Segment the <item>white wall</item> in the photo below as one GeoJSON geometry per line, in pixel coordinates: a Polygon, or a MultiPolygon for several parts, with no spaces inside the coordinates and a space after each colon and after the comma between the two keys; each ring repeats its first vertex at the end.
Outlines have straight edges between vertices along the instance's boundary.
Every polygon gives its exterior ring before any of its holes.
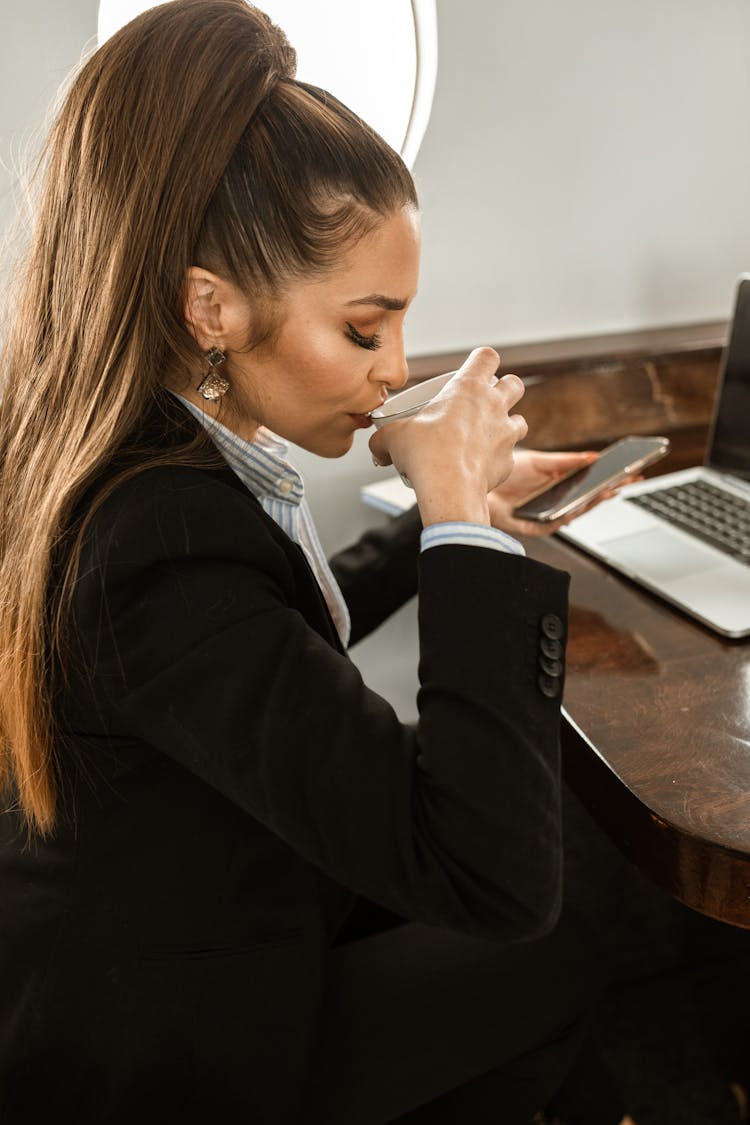
{"type": "Polygon", "coordinates": [[[515,342],[716,318],[728,315],[735,275],[750,266],[750,5],[746,0],[564,0],[438,0],[440,60],[433,116],[416,165],[424,212],[425,244],[421,295],[410,316],[409,343],[414,354],[491,342],[515,342]]]}
{"type": "MultiPolygon", "coordinates": [[[[440,62],[433,118],[415,168],[423,204],[425,239],[421,293],[410,315],[407,343],[413,354],[708,319],[728,316],[735,275],[750,267],[750,4],[745,0],[493,0],[438,0],[440,62]]],[[[13,173],[21,147],[41,124],[52,95],[96,30],[96,0],[40,0],[35,4],[0,0],[0,226],[6,226],[12,213],[13,173]]],[[[354,452],[341,462],[322,462],[300,452],[297,459],[306,474],[323,541],[333,549],[377,517],[360,506],[357,487],[375,475],[360,434],[354,452]]],[[[370,682],[395,701],[404,715],[412,715],[415,682],[414,611],[410,606],[356,654],[370,682]]]]}

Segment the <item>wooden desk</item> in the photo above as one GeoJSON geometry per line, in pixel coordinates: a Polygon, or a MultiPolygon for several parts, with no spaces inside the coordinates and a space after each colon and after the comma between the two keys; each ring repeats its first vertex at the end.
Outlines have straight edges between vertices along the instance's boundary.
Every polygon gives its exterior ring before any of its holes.
{"type": "Polygon", "coordinates": [[[565,706],[569,719],[563,723],[563,757],[565,777],[601,826],[633,863],[679,901],[722,921],[750,929],[750,642],[724,641],[562,541],[554,539],[526,544],[530,555],[567,571],[572,575],[565,706]]]}

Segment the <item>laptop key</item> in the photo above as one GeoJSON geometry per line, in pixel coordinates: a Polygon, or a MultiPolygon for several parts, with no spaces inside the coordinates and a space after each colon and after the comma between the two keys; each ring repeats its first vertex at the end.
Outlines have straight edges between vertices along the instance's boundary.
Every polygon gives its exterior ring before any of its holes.
{"type": "Polygon", "coordinates": [[[694,481],[626,498],[629,502],[643,508],[659,518],[691,534],[701,541],[750,566],[750,504],[742,498],[703,481],[694,481]]]}

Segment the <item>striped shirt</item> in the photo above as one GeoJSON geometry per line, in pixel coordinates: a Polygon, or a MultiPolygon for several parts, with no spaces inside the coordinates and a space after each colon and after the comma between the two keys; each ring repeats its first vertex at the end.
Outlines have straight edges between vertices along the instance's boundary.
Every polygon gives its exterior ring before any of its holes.
{"type": "MultiPolygon", "coordinates": [[[[226,461],[246,487],[256,496],[264,510],[290,538],[302,548],[320,587],[343,645],[347,646],[350,633],[350,618],[342,593],[330,568],[318,537],[306,497],[302,477],[289,461],[287,443],[260,425],[251,442],[242,438],[181,396],[175,395],[204,426],[226,461]]],[[[525,554],[523,547],[512,537],[497,529],[465,522],[451,522],[432,525],[421,532],[421,550],[445,544],[481,546],[510,553],[525,554]]]]}

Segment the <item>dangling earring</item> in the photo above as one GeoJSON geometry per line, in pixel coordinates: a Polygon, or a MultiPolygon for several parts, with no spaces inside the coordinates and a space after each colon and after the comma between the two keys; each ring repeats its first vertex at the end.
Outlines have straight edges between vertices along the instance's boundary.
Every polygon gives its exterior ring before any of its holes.
{"type": "Polygon", "coordinates": [[[218,368],[226,361],[226,354],[218,347],[214,346],[207,352],[205,357],[209,366],[207,371],[197,389],[204,399],[211,401],[217,401],[229,390],[230,384],[228,380],[218,373],[218,368]]]}

